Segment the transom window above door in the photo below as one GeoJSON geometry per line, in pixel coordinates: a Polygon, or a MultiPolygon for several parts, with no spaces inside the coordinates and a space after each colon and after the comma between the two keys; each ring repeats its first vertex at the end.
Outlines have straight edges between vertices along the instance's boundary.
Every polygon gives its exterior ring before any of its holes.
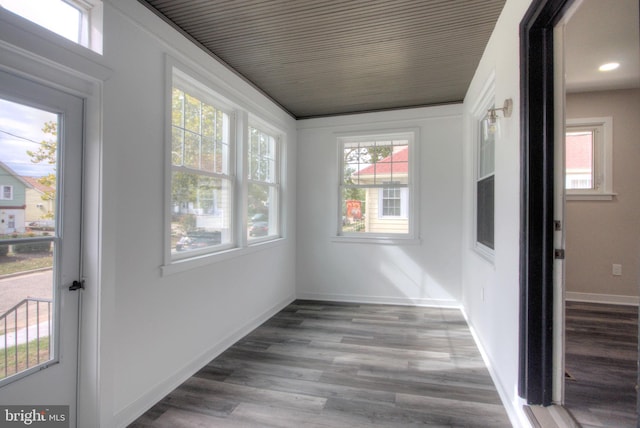
{"type": "Polygon", "coordinates": [[[102,53],[102,0],[0,0],[0,7],[13,13],[79,45],[90,49],[97,53],[102,53]]]}

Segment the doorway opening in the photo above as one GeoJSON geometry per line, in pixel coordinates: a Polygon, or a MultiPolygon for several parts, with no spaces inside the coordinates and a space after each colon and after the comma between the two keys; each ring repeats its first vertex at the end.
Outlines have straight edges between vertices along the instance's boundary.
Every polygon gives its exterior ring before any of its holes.
{"type": "Polygon", "coordinates": [[[565,142],[556,141],[556,153],[563,157],[564,175],[556,179],[557,191],[562,192],[563,240],[566,257],[562,268],[565,277],[555,286],[563,291],[564,306],[562,333],[564,340],[564,382],[561,400],[577,421],[583,425],[636,426],[637,415],[638,305],[640,222],[637,218],[640,175],[636,166],[640,159],[636,145],[640,129],[635,120],[640,114],[640,75],[638,53],[638,2],[634,0],[601,1],[583,0],[568,12],[562,25],[564,64],[557,65],[564,70],[565,81],[563,94],[565,142]],[[599,67],[616,62],[617,68],[610,65],[600,72],[599,67]]]}
{"type": "MultiPolygon", "coordinates": [[[[557,92],[558,76],[554,67],[554,54],[557,47],[554,32],[558,24],[576,2],[569,0],[540,0],[532,4],[521,24],[521,103],[522,142],[521,153],[522,174],[521,233],[520,367],[519,393],[528,403],[546,406],[562,403],[564,382],[564,311],[563,264],[564,247],[558,245],[562,222],[558,224],[555,210],[560,205],[557,199],[556,184],[561,182],[564,189],[564,175],[558,180],[557,173],[565,168],[561,163],[559,169],[555,142],[564,140],[564,92],[557,92]]],[[[633,251],[637,260],[638,246],[633,251]]]]}

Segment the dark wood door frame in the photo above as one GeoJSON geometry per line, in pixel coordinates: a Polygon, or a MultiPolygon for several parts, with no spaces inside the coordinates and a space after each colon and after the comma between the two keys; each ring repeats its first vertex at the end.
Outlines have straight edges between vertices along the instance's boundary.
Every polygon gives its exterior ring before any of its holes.
{"type": "Polygon", "coordinates": [[[520,265],[520,293],[519,394],[530,404],[546,406],[552,404],[553,366],[553,272],[554,250],[553,246],[554,180],[554,77],[553,33],[555,26],[574,0],[534,0],[520,24],[521,111],[521,194],[520,265]]]}

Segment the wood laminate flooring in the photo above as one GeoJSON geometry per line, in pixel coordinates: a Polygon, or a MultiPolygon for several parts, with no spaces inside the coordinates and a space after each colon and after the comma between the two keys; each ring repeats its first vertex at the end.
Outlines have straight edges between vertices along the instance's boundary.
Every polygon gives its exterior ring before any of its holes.
{"type": "Polygon", "coordinates": [[[134,422],[130,427],[284,427],[320,427],[329,428],[447,426],[482,427],[511,427],[509,419],[461,312],[455,309],[296,301],[212,361],[134,422]]]}
{"type": "Polygon", "coordinates": [[[565,406],[582,427],[636,427],[636,390],[638,350],[638,307],[574,302],[566,302],[566,332],[565,365],[567,375],[565,379],[565,406]]]}

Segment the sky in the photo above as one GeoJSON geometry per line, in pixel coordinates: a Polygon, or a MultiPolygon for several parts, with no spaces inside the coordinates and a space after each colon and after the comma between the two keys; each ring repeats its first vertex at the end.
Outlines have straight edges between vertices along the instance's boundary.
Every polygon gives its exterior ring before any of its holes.
{"type": "Polygon", "coordinates": [[[8,166],[18,175],[38,177],[43,176],[52,171],[51,165],[43,164],[34,164],[26,152],[28,150],[37,151],[41,141],[54,139],[52,135],[41,132],[46,121],[58,121],[59,115],[0,99],[0,161],[8,166]]]}
{"type": "Polygon", "coordinates": [[[79,35],[79,29],[81,14],[79,10],[61,0],[0,0],[0,6],[5,8],[33,22],[77,43],[79,35]]]}
{"type": "MultiPolygon", "coordinates": [[[[52,135],[41,132],[46,121],[57,121],[57,115],[4,100],[0,94],[0,161],[7,165],[18,175],[38,177],[46,175],[52,171],[52,166],[45,164],[34,164],[26,153],[27,150],[36,150],[43,139],[52,140],[52,135]]],[[[78,43],[81,13],[78,9],[61,0],[0,0],[0,6],[58,34],[78,43]]]]}

